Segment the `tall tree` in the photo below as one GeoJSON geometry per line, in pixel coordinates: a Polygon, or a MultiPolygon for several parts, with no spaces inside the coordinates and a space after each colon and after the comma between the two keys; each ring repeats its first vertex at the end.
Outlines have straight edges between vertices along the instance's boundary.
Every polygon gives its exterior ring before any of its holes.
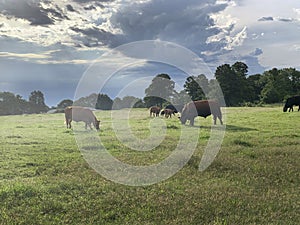
{"type": "Polygon", "coordinates": [[[249,93],[246,77],[248,69],[247,65],[241,62],[237,62],[231,66],[229,64],[225,64],[218,67],[215,73],[215,76],[221,87],[223,92],[225,101],[228,106],[236,106],[249,99],[248,93],[249,93]]]}
{"type": "Polygon", "coordinates": [[[284,70],[278,70],[276,67],[272,69],[264,72],[262,81],[265,83],[264,87],[261,93],[261,97],[263,102],[268,103],[273,103],[282,102],[285,97],[290,95],[292,88],[292,83],[290,79],[289,74],[284,70]]]}
{"type": "Polygon", "coordinates": [[[29,97],[30,111],[33,113],[40,113],[45,112],[50,109],[48,107],[45,103],[44,100],[44,94],[40,91],[38,90],[37,92],[36,90],[32,92],[31,93],[29,97]]]}
{"type": "Polygon", "coordinates": [[[184,86],[185,91],[186,91],[193,101],[204,99],[208,98],[207,97],[206,95],[208,94],[209,88],[209,82],[205,75],[202,74],[198,76],[190,76],[187,78],[185,83],[184,86]]]}
{"type": "Polygon", "coordinates": [[[98,109],[107,110],[111,110],[113,105],[113,100],[106,94],[99,94],[97,100],[96,107],[94,108],[98,109]]]}
{"type": "Polygon", "coordinates": [[[252,75],[248,77],[247,78],[247,82],[249,89],[249,101],[252,102],[259,102],[261,97],[261,91],[262,91],[264,86],[262,80],[262,75],[260,74],[254,74],[256,75],[252,75]]]}
{"type": "Polygon", "coordinates": [[[168,101],[174,96],[175,90],[174,91],[175,86],[175,82],[171,80],[170,76],[167,74],[160,74],[153,78],[151,83],[148,88],[145,89],[145,96],[144,101],[147,107],[149,107],[153,105],[158,105],[162,107],[163,103],[168,101]]]}

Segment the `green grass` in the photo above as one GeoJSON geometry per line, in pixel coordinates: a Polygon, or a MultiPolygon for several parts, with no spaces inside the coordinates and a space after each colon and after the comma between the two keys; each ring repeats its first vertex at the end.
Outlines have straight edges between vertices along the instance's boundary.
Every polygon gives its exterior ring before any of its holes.
{"type": "MultiPolygon", "coordinates": [[[[199,145],[186,166],[171,178],[153,185],[133,187],[118,184],[104,178],[93,170],[84,159],[77,147],[73,132],[65,128],[63,114],[11,116],[0,116],[0,224],[300,224],[300,122],[300,112],[283,113],[281,107],[226,108],[226,132],[222,147],[217,157],[207,170],[199,172],[198,167],[203,151],[210,134],[211,118],[198,118],[195,123],[196,128],[190,127],[191,131],[200,127],[199,145]]],[[[158,119],[150,118],[147,109],[137,109],[130,113],[130,124],[133,134],[142,139],[148,138],[151,133],[150,126],[165,130],[166,135],[159,146],[150,151],[133,151],[118,140],[111,125],[110,111],[96,112],[97,116],[102,121],[99,135],[106,149],[118,159],[133,165],[149,165],[159,162],[170,154],[179,140],[181,126],[177,118],[165,119],[160,127],[153,121],[158,119]]],[[[78,123],[77,127],[85,134],[83,123],[78,123]]],[[[125,123],[121,117],[117,123],[125,123]]]]}

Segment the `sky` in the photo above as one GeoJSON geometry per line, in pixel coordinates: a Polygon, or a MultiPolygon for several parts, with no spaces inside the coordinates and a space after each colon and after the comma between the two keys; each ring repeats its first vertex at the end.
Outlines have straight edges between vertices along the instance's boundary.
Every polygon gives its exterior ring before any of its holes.
{"type": "MultiPolygon", "coordinates": [[[[22,96],[27,100],[32,90],[40,90],[44,93],[46,104],[50,106],[56,106],[62,99],[74,99],[76,91],[85,78],[91,79],[89,82],[99,86],[99,92],[104,92],[112,98],[133,95],[137,97],[143,97],[145,89],[156,75],[160,73],[168,73],[176,83],[178,89],[182,88],[183,83],[188,75],[200,75],[187,73],[175,65],[170,65],[147,56],[152,50],[139,44],[149,40],[168,45],[176,49],[184,48],[196,54],[210,71],[208,77],[212,78],[217,66],[227,63],[232,64],[240,60],[249,66],[249,75],[259,73],[275,67],[279,68],[292,67],[300,70],[300,1],[292,0],[181,0],[53,0],[0,0],[0,92],[9,91],[22,96]],[[108,71],[104,59],[109,53],[111,67],[108,71]],[[127,46],[126,50],[120,46],[127,46]],[[136,51],[133,55],[132,48],[136,51]],[[88,75],[93,72],[93,76],[88,75]]],[[[184,61],[185,57],[180,51],[171,50],[172,54],[162,53],[159,58],[176,56],[184,61]]]]}

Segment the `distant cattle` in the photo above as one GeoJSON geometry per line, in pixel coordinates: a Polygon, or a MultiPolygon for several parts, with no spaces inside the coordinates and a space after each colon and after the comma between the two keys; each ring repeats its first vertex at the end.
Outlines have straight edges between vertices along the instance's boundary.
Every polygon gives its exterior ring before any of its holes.
{"type": "Polygon", "coordinates": [[[182,124],[185,124],[188,119],[190,121],[190,125],[193,126],[195,117],[200,116],[205,118],[210,115],[213,114],[214,124],[216,124],[217,117],[222,125],[223,124],[222,117],[222,115],[219,103],[213,100],[201,100],[199,101],[194,101],[187,104],[184,107],[181,114],[180,120],[182,124]]]}
{"type": "Polygon", "coordinates": [[[174,113],[176,113],[181,112],[184,106],[185,105],[177,104],[173,104],[175,105],[170,104],[166,106],[165,109],[170,109],[174,111],[174,113]]]}
{"type": "Polygon", "coordinates": [[[283,112],[286,112],[289,108],[289,112],[292,111],[293,111],[293,106],[299,106],[298,111],[300,110],[300,96],[295,96],[291,97],[287,99],[285,104],[283,108],[283,112]]]}
{"type": "Polygon", "coordinates": [[[164,108],[161,112],[161,115],[165,115],[166,118],[170,118],[169,117],[171,118],[173,113],[174,116],[175,114],[174,110],[165,108],[165,110],[164,108]]]}
{"type": "Polygon", "coordinates": [[[68,106],[70,107],[66,107],[64,111],[65,113],[65,119],[67,127],[67,128],[71,128],[71,124],[72,120],[78,122],[80,121],[85,122],[85,127],[87,130],[87,126],[89,126],[91,130],[92,129],[91,124],[93,124],[93,125],[98,132],[99,129],[100,121],[98,120],[90,109],[77,106],[68,106]]]}
{"type": "Polygon", "coordinates": [[[158,117],[161,110],[161,108],[157,106],[152,106],[150,109],[150,118],[153,114],[154,118],[155,116],[158,117]]]}

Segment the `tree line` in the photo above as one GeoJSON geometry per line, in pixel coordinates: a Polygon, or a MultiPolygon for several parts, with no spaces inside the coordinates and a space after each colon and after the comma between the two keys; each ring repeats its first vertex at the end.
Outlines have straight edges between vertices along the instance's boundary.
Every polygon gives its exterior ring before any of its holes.
{"type": "MultiPolygon", "coordinates": [[[[215,99],[218,100],[224,96],[226,106],[248,106],[262,104],[282,103],[286,98],[300,94],[300,72],[294,68],[286,68],[280,69],[274,68],[266,71],[261,74],[248,75],[248,66],[244,63],[239,61],[232,64],[224,64],[217,67],[214,78],[209,80],[205,74],[201,74],[196,76],[188,76],[181,91],[175,91],[175,83],[168,74],[158,74],[153,78],[151,83],[145,90],[145,98],[139,98],[132,96],[118,97],[113,100],[108,95],[103,93],[93,94],[76,100],[74,104],[99,109],[105,110],[127,108],[147,108],[154,105],[163,106],[170,103],[175,104],[184,104],[191,100],[215,99]]],[[[9,115],[47,112],[50,108],[44,103],[44,94],[40,91],[32,91],[27,102],[22,96],[7,92],[0,92],[0,115],[9,115]]],[[[58,112],[62,112],[65,107],[72,105],[73,101],[69,99],[65,99],[52,108],[58,112]]]]}
{"type": "Polygon", "coordinates": [[[22,98],[22,96],[13,94],[14,93],[6,92],[0,92],[0,115],[13,115],[22,114],[41,113],[49,111],[49,107],[45,104],[44,100],[44,96],[42,92],[38,90],[36,91],[32,91],[29,97],[28,101],[22,98]]]}

